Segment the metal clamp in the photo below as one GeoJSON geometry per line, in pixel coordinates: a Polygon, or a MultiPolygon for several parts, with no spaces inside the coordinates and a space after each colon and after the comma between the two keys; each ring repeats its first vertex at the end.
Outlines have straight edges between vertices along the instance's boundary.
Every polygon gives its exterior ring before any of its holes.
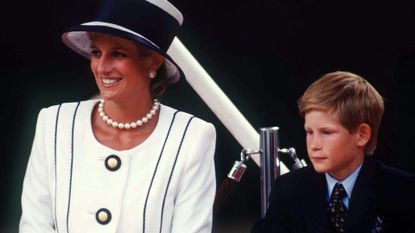
{"type": "Polygon", "coordinates": [[[258,151],[253,151],[249,149],[243,149],[240,154],[240,161],[235,161],[233,166],[228,175],[229,178],[238,182],[240,181],[247,167],[245,163],[250,157],[251,156],[249,155],[261,153],[258,151]]]}
{"type": "Polygon", "coordinates": [[[294,170],[308,166],[307,165],[303,158],[300,160],[297,155],[296,152],[295,148],[291,147],[289,148],[284,148],[278,149],[278,152],[285,154],[289,154],[290,156],[294,161],[293,168],[294,170]]]}

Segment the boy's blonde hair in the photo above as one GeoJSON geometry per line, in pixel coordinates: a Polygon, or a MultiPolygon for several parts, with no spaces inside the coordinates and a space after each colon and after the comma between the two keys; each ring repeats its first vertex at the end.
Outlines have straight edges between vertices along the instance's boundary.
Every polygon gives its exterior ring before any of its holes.
{"type": "Polygon", "coordinates": [[[340,121],[343,127],[351,133],[362,123],[368,124],[371,128],[372,134],[370,139],[365,147],[365,154],[372,155],[376,149],[378,132],[384,109],[384,102],[382,97],[370,83],[361,77],[355,74],[348,72],[338,71],[323,75],[322,77],[310,85],[303,95],[298,101],[298,105],[299,111],[302,117],[308,112],[312,110],[326,110],[335,115],[340,121]]]}

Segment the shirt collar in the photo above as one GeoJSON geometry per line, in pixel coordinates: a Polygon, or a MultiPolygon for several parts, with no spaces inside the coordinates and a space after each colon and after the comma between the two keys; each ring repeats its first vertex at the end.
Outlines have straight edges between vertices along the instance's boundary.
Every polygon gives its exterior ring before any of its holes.
{"type": "Polygon", "coordinates": [[[336,183],[338,183],[342,184],[346,191],[349,199],[351,198],[353,188],[360,170],[363,164],[363,163],[359,165],[359,166],[354,172],[345,179],[343,181],[339,181],[334,178],[327,173],[325,173],[325,175],[328,187],[327,192],[328,190],[328,195],[326,196],[330,197],[333,189],[336,183]]]}

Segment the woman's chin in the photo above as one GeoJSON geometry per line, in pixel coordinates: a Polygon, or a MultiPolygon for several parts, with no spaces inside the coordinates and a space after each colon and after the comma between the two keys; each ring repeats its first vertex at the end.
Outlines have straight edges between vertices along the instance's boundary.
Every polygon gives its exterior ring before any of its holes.
{"type": "Polygon", "coordinates": [[[118,95],[116,93],[112,92],[105,91],[101,91],[100,94],[100,95],[102,98],[103,99],[106,101],[111,101],[116,100],[118,95]]]}

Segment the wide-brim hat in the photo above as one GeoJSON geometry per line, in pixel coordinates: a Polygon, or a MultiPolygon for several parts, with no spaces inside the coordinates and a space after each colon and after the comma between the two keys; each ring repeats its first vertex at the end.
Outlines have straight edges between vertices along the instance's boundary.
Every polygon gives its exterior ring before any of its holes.
{"type": "Polygon", "coordinates": [[[102,5],[101,9],[97,18],[93,21],[74,26],[64,31],[62,38],[63,42],[70,48],[79,54],[90,59],[91,45],[91,41],[88,32],[95,32],[109,34],[137,42],[151,49],[164,56],[169,83],[176,83],[182,76],[184,79],[184,74],[180,68],[167,53],[167,51],[183,21],[183,17],[180,11],[169,2],[165,0],[106,0],[102,5]]]}

